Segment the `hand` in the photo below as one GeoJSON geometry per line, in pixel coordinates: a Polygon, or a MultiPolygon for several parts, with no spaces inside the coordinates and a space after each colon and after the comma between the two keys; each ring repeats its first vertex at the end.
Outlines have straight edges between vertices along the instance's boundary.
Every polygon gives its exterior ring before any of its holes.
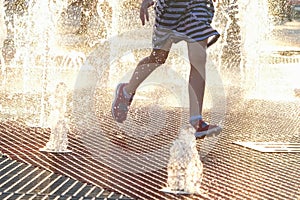
{"type": "Polygon", "coordinates": [[[141,3],[140,14],[140,18],[142,22],[142,25],[145,25],[145,20],[149,21],[149,15],[148,8],[152,6],[153,4],[154,6],[154,1],[152,0],[143,0],[142,5],[141,3]]]}
{"type": "Polygon", "coordinates": [[[213,0],[214,3],[216,8],[218,8],[220,5],[220,0],[213,0]]]}

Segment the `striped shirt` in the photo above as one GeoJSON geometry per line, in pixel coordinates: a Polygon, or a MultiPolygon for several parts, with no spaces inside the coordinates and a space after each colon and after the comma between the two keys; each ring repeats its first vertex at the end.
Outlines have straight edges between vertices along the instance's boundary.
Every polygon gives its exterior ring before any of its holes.
{"type": "Polygon", "coordinates": [[[219,35],[219,33],[211,27],[211,23],[214,15],[214,8],[212,0],[157,0],[155,8],[155,12],[156,16],[155,20],[153,36],[153,47],[157,49],[161,49],[168,40],[176,43],[182,40],[189,42],[196,42],[204,40],[214,35],[219,35]]]}

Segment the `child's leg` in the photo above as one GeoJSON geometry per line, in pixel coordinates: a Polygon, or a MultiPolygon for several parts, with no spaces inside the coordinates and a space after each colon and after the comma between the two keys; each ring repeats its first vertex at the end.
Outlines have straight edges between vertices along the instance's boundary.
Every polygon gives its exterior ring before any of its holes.
{"type": "Polygon", "coordinates": [[[130,83],[120,83],[117,87],[115,93],[115,97],[112,106],[112,115],[115,120],[120,123],[124,122],[126,120],[128,111],[134,96],[136,90],[141,83],[159,66],[165,62],[168,56],[170,48],[166,49],[165,48],[160,50],[154,49],[149,56],[140,61],[135,70],[129,82],[130,83]]]}
{"type": "Polygon", "coordinates": [[[199,116],[202,116],[202,111],[204,94],[205,90],[205,82],[206,72],[205,68],[206,62],[206,52],[207,40],[202,41],[193,43],[188,43],[188,53],[191,66],[190,74],[189,79],[189,89],[190,111],[190,117],[193,118],[199,118],[199,116]]]}
{"type": "Polygon", "coordinates": [[[149,56],[141,60],[138,64],[129,82],[124,88],[127,94],[133,94],[141,83],[159,66],[165,63],[166,60],[168,56],[169,52],[171,46],[165,50],[161,49],[153,49],[153,50],[149,56]]]}
{"type": "Polygon", "coordinates": [[[205,71],[206,60],[206,56],[207,40],[196,43],[188,43],[189,58],[191,65],[191,70],[189,80],[189,85],[190,107],[190,121],[196,130],[195,135],[196,138],[204,138],[205,136],[214,134],[215,135],[219,134],[222,130],[222,128],[216,125],[210,125],[202,120],[202,111],[205,88],[206,70],[205,71]]]}

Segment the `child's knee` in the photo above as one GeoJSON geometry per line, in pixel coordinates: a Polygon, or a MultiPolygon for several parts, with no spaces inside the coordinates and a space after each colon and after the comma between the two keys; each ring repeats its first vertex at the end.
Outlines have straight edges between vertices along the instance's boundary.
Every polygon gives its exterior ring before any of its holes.
{"type": "Polygon", "coordinates": [[[160,50],[156,51],[155,51],[151,53],[150,57],[151,57],[150,59],[156,64],[161,65],[165,63],[167,59],[168,55],[168,52],[160,50]]]}
{"type": "Polygon", "coordinates": [[[165,63],[166,62],[166,58],[160,57],[155,57],[154,60],[155,58],[155,63],[161,65],[165,63]]]}

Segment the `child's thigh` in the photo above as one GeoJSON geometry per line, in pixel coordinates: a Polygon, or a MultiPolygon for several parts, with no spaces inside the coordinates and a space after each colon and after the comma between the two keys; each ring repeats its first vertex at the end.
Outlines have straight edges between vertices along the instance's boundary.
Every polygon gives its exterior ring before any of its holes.
{"type": "Polygon", "coordinates": [[[205,59],[206,57],[207,42],[208,40],[207,39],[197,42],[189,42],[187,43],[188,49],[188,54],[190,59],[194,59],[196,58],[201,59],[205,59]]]}

